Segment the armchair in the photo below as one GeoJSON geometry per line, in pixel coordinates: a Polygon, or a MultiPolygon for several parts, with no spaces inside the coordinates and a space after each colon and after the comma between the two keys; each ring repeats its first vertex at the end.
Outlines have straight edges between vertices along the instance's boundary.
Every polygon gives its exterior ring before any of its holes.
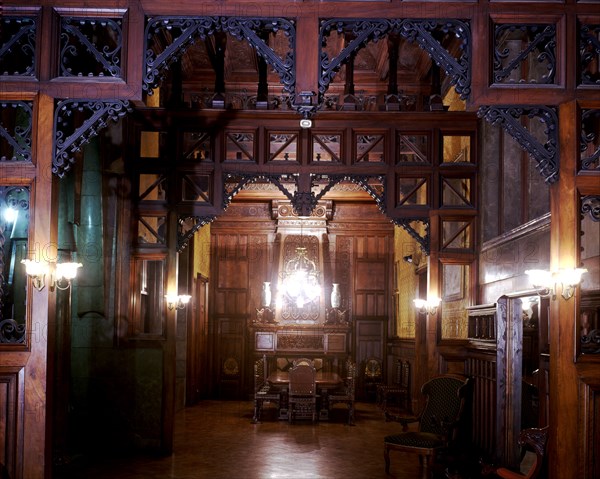
{"type": "Polygon", "coordinates": [[[468,395],[471,391],[471,379],[461,376],[445,375],[431,379],[422,386],[421,392],[426,398],[426,404],[420,416],[395,417],[386,412],[386,419],[395,419],[403,425],[403,431],[397,434],[389,435],[384,438],[384,448],[385,470],[389,474],[390,464],[390,450],[418,454],[422,467],[422,473],[424,478],[430,477],[432,464],[436,453],[447,447],[457,437],[468,395]],[[418,422],[418,431],[408,431],[408,423],[418,422]]]}
{"type": "Polygon", "coordinates": [[[546,477],[541,475],[541,473],[545,466],[545,454],[548,437],[548,427],[541,428],[528,428],[521,431],[519,439],[519,444],[522,449],[522,459],[526,452],[530,450],[535,453],[535,460],[529,469],[525,473],[516,472],[506,468],[498,468],[495,472],[497,476],[506,479],[535,479],[539,477],[546,477]]]}

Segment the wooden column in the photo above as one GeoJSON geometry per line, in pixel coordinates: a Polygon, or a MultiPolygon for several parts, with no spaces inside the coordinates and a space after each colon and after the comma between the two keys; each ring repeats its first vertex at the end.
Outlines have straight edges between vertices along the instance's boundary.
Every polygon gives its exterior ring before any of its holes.
{"type": "MultiPolygon", "coordinates": [[[[556,299],[550,302],[550,395],[549,399],[550,433],[548,448],[549,452],[549,470],[551,479],[564,479],[581,477],[578,472],[580,467],[578,441],[578,383],[577,372],[574,362],[576,311],[578,298],[563,299],[559,289],[556,299]]],[[[576,185],[577,157],[579,138],[576,101],[559,106],[560,174],[558,182],[551,187],[551,270],[576,267],[578,263],[579,201],[576,185]]]]}
{"type": "MultiPolygon", "coordinates": [[[[47,373],[52,366],[52,360],[47,361],[53,354],[52,346],[54,338],[49,318],[55,318],[56,296],[47,285],[41,292],[28,285],[28,305],[31,305],[31,325],[28,329],[29,340],[31,347],[25,365],[23,472],[22,476],[16,476],[30,479],[49,477],[51,472],[51,414],[48,414],[47,399],[52,393],[52,381],[47,381],[47,373]]],[[[34,111],[34,160],[36,167],[33,196],[31,203],[33,224],[30,228],[30,235],[28,249],[30,258],[45,261],[56,260],[57,244],[57,178],[51,174],[54,99],[41,93],[37,99],[34,111]]]]}

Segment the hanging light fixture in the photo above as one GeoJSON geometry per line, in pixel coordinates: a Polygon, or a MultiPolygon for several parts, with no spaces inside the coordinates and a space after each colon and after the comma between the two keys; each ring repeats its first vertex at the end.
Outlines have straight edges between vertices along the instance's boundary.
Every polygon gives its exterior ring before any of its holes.
{"type": "Polygon", "coordinates": [[[298,308],[303,308],[305,304],[309,303],[319,298],[321,293],[320,278],[320,274],[316,266],[315,262],[308,258],[306,247],[296,247],[296,255],[285,264],[283,272],[283,291],[290,301],[294,302],[298,308]]]}

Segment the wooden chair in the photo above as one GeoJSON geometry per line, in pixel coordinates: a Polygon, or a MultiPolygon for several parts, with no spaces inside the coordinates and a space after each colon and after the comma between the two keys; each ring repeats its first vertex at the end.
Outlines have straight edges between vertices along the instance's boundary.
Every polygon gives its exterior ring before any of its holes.
{"type": "Polygon", "coordinates": [[[275,403],[279,408],[281,403],[281,395],[279,390],[268,383],[267,378],[267,369],[266,365],[267,361],[266,356],[263,355],[263,357],[257,360],[254,365],[254,413],[252,421],[254,423],[259,423],[261,416],[264,402],[275,403]]]}
{"type": "Polygon", "coordinates": [[[384,448],[385,470],[389,474],[390,462],[390,451],[393,450],[417,454],[421,462],[423,477],[429,477],[435,454],[441,450],[448,447],[451,441],[456,438],[468,395],[472,391],[470,378],[448,375],[444,375],[429,380],[422,387],[421,392],[426,398],[426,404],[420,416],[393,417],[389,414],[385,417],[395,419],[403,425],[403,432],[384,437],[384,448]],[[408,423],[418,422],[418,431],[408,431],[408,423]]]}
{"type": "Polygon", "coordinates": [[[410,361],[397,360],[396,364],[394,384],[388,385],[384,384],[380,384],[377,389],[377,403],[384,413],[388,410],[389,403],[393,399],[397,402],[399,410],[403,410],[407,412],[411,411],[410,402],[410,361]]]}
{"type": "Polygon", "coordinates": [[[342,403],[347,405],[348,411],[348,424],[353,426],[354,424],[355,383],[356,379],[356,365],[350,361],[347,365],[347,376],[345,379],[343,389],[331,391],[328,396],[329,410],[336,404],[342,403]]]}
{"type": "Polygon", "coordinates": [[[311,418],[314,423],[316,417],[317,399],[315,377],[316,372],[313,366],[304,364],[300,364],[289,370],[288,415],[290,424],[297,418],[311,418]]]}
{"type": "Polygon", "coordinates": [[[365,360],[363,370],[363,381],[364,391],[367,399],[372,396],[376,400],[377,388],[383,381],[383,373],[382,362],[379,358],[370,357],[365,360]]]}
{"type": "Polygon", "coordinates": [[[498,468],[495,472],[497,476],[506,479],[534,479],[539,478],[541,473],[545,468],[545,455],[548,438],[548,426],[541,428],[528,428],[521,431],[519,439],[519,445],[522,451],[522,461],[527,451],[531,451],[535,453],[535,460],[526,473],[516,472],[506,468],[498,468]]]}

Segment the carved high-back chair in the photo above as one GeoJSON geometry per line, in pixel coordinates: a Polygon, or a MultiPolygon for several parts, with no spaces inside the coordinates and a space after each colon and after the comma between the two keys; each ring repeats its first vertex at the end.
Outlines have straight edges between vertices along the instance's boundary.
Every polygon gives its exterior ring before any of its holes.
{"type": "Polygon", "coordinates": [[[257,360],[254,365],[254,413],[252,421],[254,423],[260,422],[263,406],[265,402],[276,404],[278,408],[281,403],[281,395],[279,390],[268,383],[267,378],[267,361],[266,356],[263,355],[263,357],[257,360]]]}
{"type": "Polygon", "coordinates": [[[537,479],[545,468],[546,463],[545,455],[548,438],[548,426],[541,428],[528,428],[521,431],[519,438],[519,445],[522,449],[522,458],[528,450],[535,453],[535,461],[527,471],[523,473],[510,470],[506,468],[499,468],[494,472],[500,477],[506,479],[537,479]]]}
{"type": "Polygon", "coordinates": [[[299,418],[311,418],[314,423],[316,418],[317,400],[315,376],[316,373],[314,367],[306,364],[300,364],[289,370],[289,382],[288,401],[289,421],[290,423],[299,418]]]}
{"type": "Polygon", "coordinates": [[[398,409],[406,412],[410,412],[410,361],[397,360],[395,370],[394,383],[389,385],[383,384],[379,385],[377,391],[377,403],[384,413],[388,411],[389,406],[392,401],[398,404],[398,409]]]}
{"type": "Polygon", "coordinates": [[[419,456],[422,467],[423,478],[430,477],[431,471],[435,454],[449,446],[450,442],[456,438],[468,398],[472,391],[470,378],[452,375],[445,375],[430,379],[422,386],[421,393],[426,396],[425,406],[419,417],[395,417],[403,426],[403,432],[384,437],[384,448],[385,470],[389,474],[390,464],[390,451],[395,450],[407,453],[413,453],[419,456]],[[418,431],[408,431],[408,424],[412,422],[418,422],[418,431]]]}
{"type": "Polygon", "coordinates": [[[348,411],[348,425],[354,425],[354,415],[356,372],[356,364],[350,361],[346,365],[347,370],[343,388],[339,390],[335,390],[329,393],[327,400],[328,400],[330,409],[336,404],[342,403],[347,405],[348,411]]]}
{"type": "Polygon", "coordinates": [[[368,399],[372,397],[376,399],[377,392],[377,388],[383,381],[383,371],[382,362],[379,358],[371,357],[365,360],[363,367],[362,376],[364,391],[367,398],[368,399]]]}

